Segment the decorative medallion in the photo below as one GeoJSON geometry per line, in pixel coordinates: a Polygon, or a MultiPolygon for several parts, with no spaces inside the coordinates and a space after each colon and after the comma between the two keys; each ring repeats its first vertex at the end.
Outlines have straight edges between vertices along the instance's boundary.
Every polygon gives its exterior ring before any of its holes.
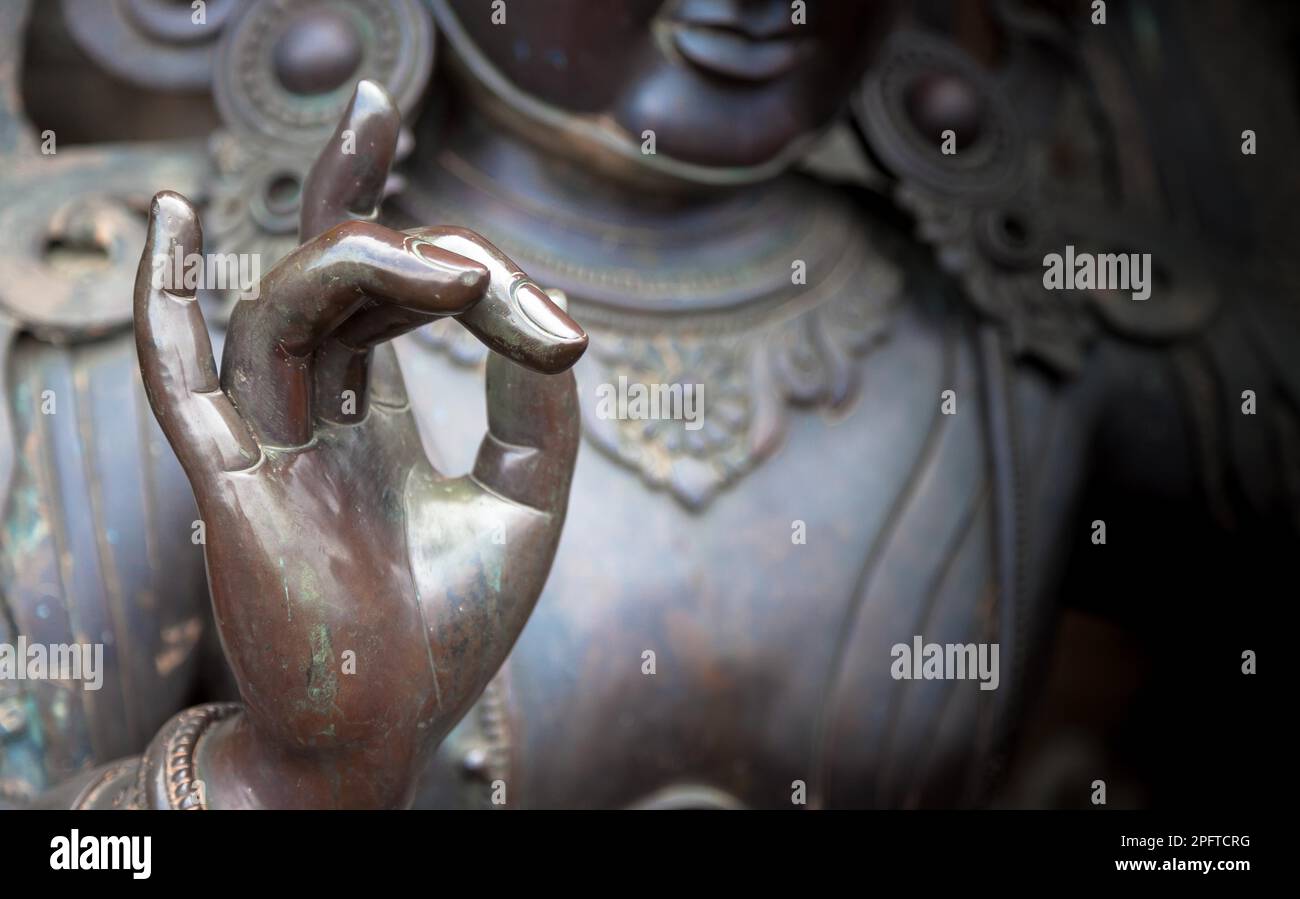
{"type": "MultiPolygon", "coordinates": [[[[903,32],[893,35],[880,64],[865,80],[853,111],[868,143],[897,180],[893,199],[916,220],[918,236],[933,248],[939,265],[959,280],[971,302],[981,313],[1004,324],[1013,352],[1063,374],[1077,374],[1100,323],[1131,338],[1171,338],[1203,325],[1218,303],[1212,282],[1191,241],[1180,240],[1174,227],[1115,201],[1121,191],[1111,175],[1105,127],[1100,127],[1084,70],[1071,64],[1029,76],[994,76],[954,45],[930,34],[903,32]],[[1075,251],[1097,254],[1149,252],[1156,298],[1135,304],[1128,295],[1094,288],[1048,289],[1043,280],[1047,257],[1075,251]],[[1048,99],[1018,93],[1042,92],[1044,84],[1056,86],[1048,99]]],[[[1058,38],[1045,19],[1011,15],[1005,23],[1014,39],[1040,41],[1058,38]]]]}
{"type": "Polygon", "coordinates": [[[434,58],[432,19],[417,0],[254,0],[233,18],[218,50],[214,89],[218,107],[228,126],[240,136],[257,135],[274,143],[302,144],[313,158],[335,127],[357,81],[364,78],[384,84],[405,116],[410,113],[426,86],[434,58]]]}
{"type": "Polygon", "coordinates": [[[216,44],[227,22],[245,0],[208,0],[197,9],[194,4],[172,0],[62,0],[63,18],[74,40],[95,62],[116,76],[142,87],[163,91],[206,91],[211,81],[216,44]]]}

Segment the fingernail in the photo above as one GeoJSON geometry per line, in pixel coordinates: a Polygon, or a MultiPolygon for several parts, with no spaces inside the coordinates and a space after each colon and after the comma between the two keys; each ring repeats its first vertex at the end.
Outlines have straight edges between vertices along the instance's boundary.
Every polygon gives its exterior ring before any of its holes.
{"type": "Polygon", "coordinates": [[[531,323],[546,334],[564,341],[573,341],[586,338],[585,333],[581,327],[555,304],[535,283],[527,280],[519,280],[512,287],[512,292],[520,310],[531,323]]]}
{"type": "Polygon", "coordinates": [[[195,296],[195,289],[186,286],[182,268],[186,263],[185,254],[199,252],[202,241],[197,218],[187,200],[176,192],[164,191],[155,195],[151,204],[150,214],[152,222],[151,248],[154,258],[151,262],[155,269],[155,286],[176,296],[188,298],[195,296]]]}

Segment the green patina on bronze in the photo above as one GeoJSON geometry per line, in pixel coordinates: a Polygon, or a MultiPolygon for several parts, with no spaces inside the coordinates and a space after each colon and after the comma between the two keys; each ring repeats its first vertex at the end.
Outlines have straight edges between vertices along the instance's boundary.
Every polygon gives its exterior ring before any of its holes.
{"type": "Polygon", "coordinates": [[[332,706],[337,695],[338,683],[333,667],[333,652],[328,628],[324,625],[317,625],[312,630],[311,637],[312,657],[307,679],[307,692],[308,700],[316,711],[326,713],[332,706]]]}

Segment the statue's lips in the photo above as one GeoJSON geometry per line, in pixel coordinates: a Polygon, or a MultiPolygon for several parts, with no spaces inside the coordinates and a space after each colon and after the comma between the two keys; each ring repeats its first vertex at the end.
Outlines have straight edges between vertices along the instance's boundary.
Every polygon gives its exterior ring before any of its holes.
{"type": "Polygon", "coordinates": [[[755,39],[733,30],[702,25],[675,23],[671,31],[674,46],[689,63],[704,71],[730,78],[757,82],[773,80],[787,73],[800,61],[802,39],[788,37],[774,37],[755,39]]]}

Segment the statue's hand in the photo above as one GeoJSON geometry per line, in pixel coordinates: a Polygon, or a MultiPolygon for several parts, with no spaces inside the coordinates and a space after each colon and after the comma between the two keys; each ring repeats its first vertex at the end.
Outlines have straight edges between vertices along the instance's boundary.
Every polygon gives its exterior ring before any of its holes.
{"type": "Polygon", "coordinates": [[[383,89],[363,81],[338,130],[353,130],[357,155],[344,155],[339,135],[326,147],[307,182],[302,225],[307,242],[266,273],[257,299],[241,299],[231,318],[220,379],[194,292],[158,289],[150,278],[156,253],[202,253],[200,225],[188,201],[172,192],[156,196],[134,298],[137,346],[150,404],[192,483],[205,527],[208,574],[218,627],[245,704],[245,713],[213,727],[197,757],[210,805],[373,806],[408,802],[423,757],[461,717],[499,667],[527,618],[548,574],[564,517],[577,444],[578,415],[572,374],[565,371],[585,349],[586,335],[489,243],[461,229],[425,229],[405,234],[352,218],[377,206],[396,142],[397,114],[383,89]],[[458,316],[494,349],[487,371],[488,429],[471,475],[449,479],[432,469],[422,446],[388,339],[440,316],[458,316]]]}

